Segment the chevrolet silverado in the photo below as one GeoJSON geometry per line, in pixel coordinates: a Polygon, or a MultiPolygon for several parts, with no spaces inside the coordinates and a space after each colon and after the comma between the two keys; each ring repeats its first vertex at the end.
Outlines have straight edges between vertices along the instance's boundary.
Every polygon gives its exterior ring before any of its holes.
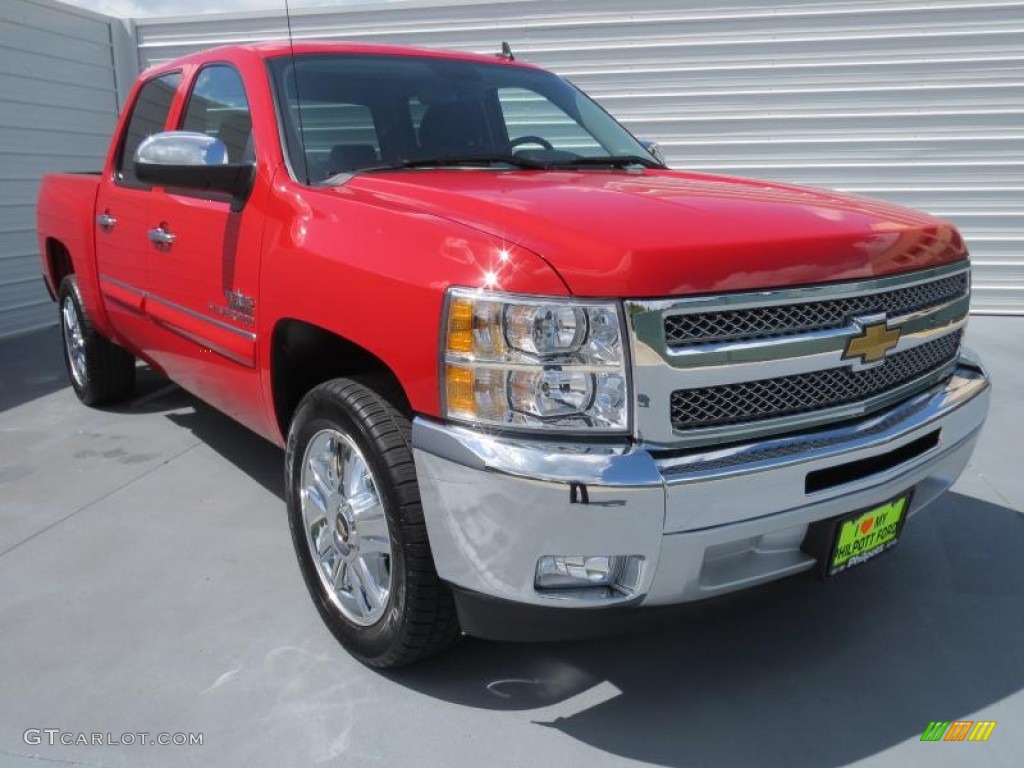
{"type": "Polygon", "coordinates": [[[654,607],[691,603],[803,572],[830,578],[893,548],[908,521],[956,481],[971,454],[989,405],[988,376],[962,344],[970,297],[968,250],[953,225],[900,206],[816,189],[669,170],[656,146],[638,140],[573,84],[509,55],[487,56],[368,45],[266,43],[205,51],[144,71],[131,92],[100,173],[47,175],[38,200],[38,232],[45,282],[58,304],[70,384],[84,404],[98,406],[130,397],[139,360],[285,450],[286,507],[301,574],[325,623],[354,657],[378,668],[408,663],[443,649],[461,634],[522,639],[594,631],[654,607]]]}

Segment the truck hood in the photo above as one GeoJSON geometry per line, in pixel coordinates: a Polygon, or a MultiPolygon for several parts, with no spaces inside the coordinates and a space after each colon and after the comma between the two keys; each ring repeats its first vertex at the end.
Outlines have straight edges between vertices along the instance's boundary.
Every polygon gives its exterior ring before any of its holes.
{"type": "Polygon", "coordinates": [[[547,171],[418,170],[356,176],[346,186],[346,192],[444,217],[491,234],[504,242],[532,250],[556,270],[572,293],[583,296],[658,297],[800,285],[878,276],[943,264],[967,256],[959,233],[947,222],[896,205],[824,191],[725,177],[665,171],[547,171]]]}

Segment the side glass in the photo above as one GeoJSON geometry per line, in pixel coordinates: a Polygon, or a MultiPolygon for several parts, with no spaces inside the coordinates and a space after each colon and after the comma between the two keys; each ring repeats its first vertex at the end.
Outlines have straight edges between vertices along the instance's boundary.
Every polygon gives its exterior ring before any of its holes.
{"type": "Polygon", "coordinates": [[[180,73],[171,73],[152,79],[143,85],[134,104],[121,145],[117,163],[116,176],[118,182],[126,186],[148,187],[137,178],[135,168],[135,157],[139,145],[150,136],[163,131],[174,95],[181,78],[180,73]]]}
{"type": "Polygon", "coordinates": [[[233,164],[249,163],[255,160],[251,115],[241,76],[233,67],[226,65],[212,65],[204,68],[199,72],[187,103],[181,130],[191,132],[202,133],[220,140],[226,146],[228,155],[227,162],[233,164]]]}

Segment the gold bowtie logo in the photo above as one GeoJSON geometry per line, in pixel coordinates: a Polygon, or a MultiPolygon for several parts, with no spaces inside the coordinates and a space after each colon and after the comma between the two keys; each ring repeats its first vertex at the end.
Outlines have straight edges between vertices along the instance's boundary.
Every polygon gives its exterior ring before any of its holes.
{"type": "Polygon", "coordinates": [[[901,328],[889,328],[886,321],[883,321],[863,326],[861,333],[853,337],[848,341],[843,356],[844,360],[859,358],[862,364],[874,363],[883,360],[888,352],[896,346],[901,336],[901,328]]]}

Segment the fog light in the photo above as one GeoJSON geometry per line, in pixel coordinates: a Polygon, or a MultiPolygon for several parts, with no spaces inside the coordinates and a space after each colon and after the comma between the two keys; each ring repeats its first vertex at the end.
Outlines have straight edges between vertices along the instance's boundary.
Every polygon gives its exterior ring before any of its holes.
{"type": "Polygon", "coordinates": [[[606,590],[609,597],[634,591],[638,587],[643,556],[622,556],[598,555],[596,556],[542,556],[537,563],[535,581],[535,587],[539,590],[558,590],[595,588],[611,588],[615,591],[606,590]]]}

